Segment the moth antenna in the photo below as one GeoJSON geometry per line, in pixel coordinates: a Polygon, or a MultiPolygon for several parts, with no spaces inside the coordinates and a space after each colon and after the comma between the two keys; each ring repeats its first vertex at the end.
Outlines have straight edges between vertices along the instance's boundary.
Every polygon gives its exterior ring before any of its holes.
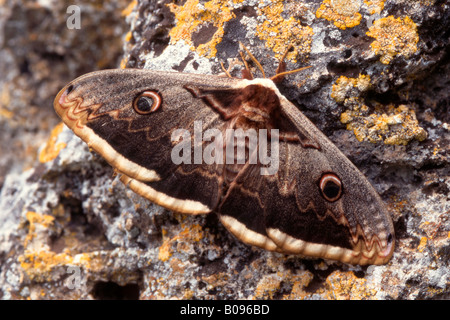
{"type": "Polygon", "coordinates": [[[222,69],[229,78],[233,78],[232,77],[230,73],[230,70],[229,70],[231,66],[230,64],[228,68],[229,69],[225,69],[224,65],[222,61],[220,61],[220,64],[222,69]]]}
{"type": "Polygon", "coordinates": [[[283,63],[285,59],[290,50],[294,47],[293,46],[292,44],[289,44],[283,55],[280,59],[280,64],[282,61],[283,63]]]}
{"type": "Polygon", "coordinates": [[[285,61],[284,61],[288,53],[293,47],[292,43],[291,45],[290,43],[282,56],[279,61],[279,64],[276,70],[276,75],[282,73],[286,71],[286,65],[285,61]]]}
{"type": "Polygon", "coordinates": [[[278,69],[277,67],[275,76],[271,77],[271,80],[277,83],[282,81],[285,75],[292,73],[298,72],[305,69],[310,67],[308,67],[302,68],[290,71],[286,71],[286,65],[285,61],[286,57],[289,52],[293,47],[294,46],[290,43],[280,59],[279,62],[278,69]]]}
{"type": "Polygon", "coordinates": [[[245,67],[246,68],[242,70],[242,78],[245,79],[252,80],[253,78],[253,76],[249,67],[242,52],[240,52],[241,58],[243,61],[245,67]]]}
{"type": "Polygon", "coordinates": [[[289,74],[296,73],[302,71],[311,67],[313,66],[307,66],[298,69],[287,71],[279,73],[272,77],[270,79],[275,82],[282,79],[285,76],[289,74]]]}
{"type": "MultiPolygon", "coordinates": [[[[263,78],[266,78],[265,73],[261,65],[258,61],[246,47],[240,42],[239,43],[241,48],[244,49],[251,59],[256,65],[261,72],[263,76],[263,78]]],[[[242,51],[240,51],[241,56],[244,61],[244,65],[245,64],[247,69],[249,70],[248,67],[247,63],[246,63],[244,58],[243,57],[242,51]]]]}

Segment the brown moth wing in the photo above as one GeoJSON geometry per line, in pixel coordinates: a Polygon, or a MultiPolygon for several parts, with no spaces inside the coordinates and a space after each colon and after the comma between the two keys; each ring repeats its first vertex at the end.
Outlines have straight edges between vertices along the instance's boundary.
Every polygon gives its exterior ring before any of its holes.
{"type": "MultiPolygon", "coordinates": [[[[300,209],[314,208],[318,219],[323,223],[327,222],[330,228],[321,226],[316,229],[318,234],[324,234],[323,230],[327,230],[327,237],[334,241],[318,240],[313,236],[314,232],[310,232],[314,243],[323,244],[302,249],[305,254],[327,257],[350,263],[367,264],[385,264],[393,254],[395,240],[393,223],[385,205],[375,190],[366,178],[340,150],[291,103],[285,97],[280,96],[281,106],[284,114],[299,127],[304,128],[320,142],[320,150],[306,148],[293,147],[291,157],[306,159],[300,162],[303,167],[297,172],[307,172],[309,179],[305,184],[304,174],[295,174],[292,165],[296,161],[291,161],[291,168],[290,175],[298,178],[297,190],[295,194],[297,203],[300,209]],[[320,192],[320,178],[326,173],[335,173],[342,183],[342,194],[337,201],[325,201],[320,192]],[[343,233],[339,230],[342,226],[346,227],[351,236],[347,240],[352,251],[343,250],[338,248],[348,248],[343,241],[336,249],[333,244],[344,240],[337,237],[343,233]],[[317,212],[326,212],[326,218],[317,212]],[[318,201],[319,197],[323,202],[318,201]],[[303,155],[308,152],[308,156],[303,155]]],[[[276,238],[276,242],[291,251],[298,252],[297,248],[303,244],[285,236],[297,224],[303,223],[294,219],[288,224],[279,222],[278,218],[268,215],[267,224],[268,232],[272,238],[276,238]]],[[[279,168],[285,168],[281,163],[279,168]]]]}
{"type": "Polygon", "coordinates": [[[379,196],[367,180],[349,160],[291,103],[280,94],[281,106],[284,116],[300,128],[307,131],[317,144],[319,148],[304,145],[287,141],[280,141],[279,150],[279,169],[275,175],[262,175],[258,173],[262,166],[248,165],[242,170],[228,191],[218,209],[223,223],[234,234],[245,242],[268,249],[309,256],[326,258],[354,264],[382,264],[387,262],[393,253],[394,233],[392,221],[379,196]],[[319,184],[322,176],[329,173],[336,174],[343,186],[340,198],[334,202],[327,201],[321,193],[319,184]]]}
{"type": "MultiPolygon", "coordinates": [[[[213,76],[127,69],[101,71],[82,76],[66,86],[55,99],[55,109],[67,125],[122,174],[121,180],[139,194],[171,210],[192,214],[205,213],[216,210],[225,226],[241,240],[267,249],[338,260],[351,263],[372,264],[385,263],[393,253],[393,229],[391,220],[379,197],[365,178],[337,148],[294,106],[281,95],[273,83],[269,79],[243,80],[213,76]],[[223,132],[240,107],[239,100],[241,96],[249,93],[247,88],[257,85],[258,94],[278,97],[281,111],[271,124],[286,134],[280,141],[278,171],[272,175],[260,175],[261,164],[226,167],[220,164],[174,164],[171,154],[173,149],[172,133],[177,129],[187,129],[190,136],[194,136],[195,121],[202,121],[202,131],[215,128],[223,132]],[[161,98],[154,111],[138,113],[133,110],[133,101],[145,91],[161,98]],[[342,184],[338,197],[331,202],[326,200],[320,190],[324,174],[342,184]],[[226,180],[227,168],[236,169],[237,174],[230,182],[226,180]]],[[[193,146],[190,151],[192,161],[195,156],[193,146]]]]}
{"type": "Polygon", "coordinates": [[[65,123],[93,149],[101,155],[115,168],[125,176],[121,179],[136,192],[153,201],[174,211],[194,214],[211,212],[217,205],[222,191],[222,165],[195,165],[192,153],[191,164],[175,165],[171,158],[171,152],[174,146],[171,136],[175,129],[187,129],[193,138],[194,121],[201,121],[203,125],[202,131],[211,128],[219,128],[223,123],[218,114],[199,99],[194,99],[191,93],[183,87],[187,85],[203,86],[208,83],[218,87],[228,88],[239,83],[238,79],[221,78],[217,76],[191,75],[176,73],[141,70],[126,69],[122,70],[108,70],[90,73],[74,80],[61,90],[55,100],[55,109],[65,123]],[[133,111],[133,100],[144,91],[155,91],[163,99],[160,108],[151,114],[141,115],[133,111]]]}
{"type": "Polygon", "coordinates": [[[279,104],[279,111],[271,114],[273,118],[265,124],[280,130],[280,138],[278,171],[273,175],[262,175],[262,164],[248,164],[241,166],[236,178],[231,181],[217,210],[224,225],[235,235],[244,242],[270,250],[334,259],[350,263],[366,264],[371,263],[377,264],[386,262],[393,253],[393,228],[391,220],[380,198],[366,179],[348,159],[291,103],[281,95],[271,81],[257,79],[249,82],[239,90],[189,88],[195,97],[202,99],[226,119],[232,118],[239,109],[238,105],[245,105],[241,112],[253,108],[255,103],[261,105],[259,110],[266,110],[270,104],[279,104]],[[320,182],[322,177],[328,175],[343,185],[339,199],[328,201],[320,191],[320,182]],[[292,139],[294,134],[299,139],[292,139]]]}

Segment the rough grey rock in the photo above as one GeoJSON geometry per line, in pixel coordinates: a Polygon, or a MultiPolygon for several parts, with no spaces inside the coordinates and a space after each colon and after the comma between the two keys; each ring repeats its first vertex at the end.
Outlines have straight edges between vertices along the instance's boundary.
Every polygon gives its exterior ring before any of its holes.
{"type": "Polygon", "coordinates": [[[98,8],[95,4],[79,4],[82,29],[68,29],[66,22],[70,15],[66,13],[71,1],[34,1],[6,0],[1,3],[0,18],[0,131],[0,188],[8,172],[20,172],[25,168],[32,166],[37,157],[37,150],[47,139],[49,130],[60,121],[55,116],[52,106],[54,97],[61,85],[84,73],[98,69],[117,67],[122,53],[122,43],[126,25],[120,9],[126,7],[126,1],[107,2],[98,8]]]}

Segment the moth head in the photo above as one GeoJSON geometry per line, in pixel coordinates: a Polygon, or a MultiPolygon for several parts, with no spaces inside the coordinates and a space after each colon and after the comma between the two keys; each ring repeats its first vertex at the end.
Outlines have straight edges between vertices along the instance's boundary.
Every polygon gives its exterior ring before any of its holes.
{"type": "Polygon", "coordinates": [[[147,115],[152,113],[159,109],[162,103],[162,99],[160,94],[156,91],[152,90],[148,90],[141,93],[136,97],[134,98],[133,103],[133,108],[135,112],[141,115],[147,115]]]}

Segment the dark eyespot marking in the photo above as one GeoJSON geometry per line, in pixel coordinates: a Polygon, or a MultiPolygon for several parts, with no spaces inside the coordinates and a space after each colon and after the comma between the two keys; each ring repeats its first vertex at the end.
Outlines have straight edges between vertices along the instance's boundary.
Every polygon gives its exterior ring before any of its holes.
{"type": "Polygon", "coordinates": [[[392,234],[390,233],[389,232],[387,239],[388,244],[392,243],[392,242],[394,238],[392,234]]]}
{"type": "Polygon", "coordinates": [[[162,101],[161,96],[155,91],[145,91],[136,97],[133,102],[133,107],[134,109],[138,114],[145,115],[149,114],[158,110],[161,105],[162,101]]]}
{"type": "Polygon", "coordinates": [[[332,202],[336,201],[341,197],[342,193],[342,187],[343,189],[342,183],[339,177],[333,173],[326,173],[324,174],[323,174],[319,182],[319,186],[321,194],[327,201],[332,202]]]}
{"type": "Polygon", "coordinates": [[[66,90],[66,94],[68,94],[73,91],[74,87],[73,85],[69,85],[66,90]]]}

